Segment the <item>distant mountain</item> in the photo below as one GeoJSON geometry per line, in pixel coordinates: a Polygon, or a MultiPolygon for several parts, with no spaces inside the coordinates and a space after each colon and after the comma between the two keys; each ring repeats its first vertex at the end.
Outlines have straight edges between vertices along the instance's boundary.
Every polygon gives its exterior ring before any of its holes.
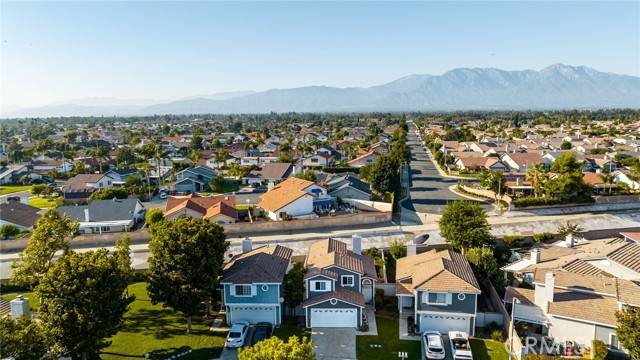
{"type": "MultiPolygon", "coordinates": [[[[606,108],[623,107],[640,108],[640,77],[600,72],[590,68],[554,64],[542,70],[506,71],[498,69],[460,68],[449,71],[442,75],[410,75],[382,85],[365,88],[339,88],[320,86],[271,90],[262,92],[232,93],[228,98],[224,95],[187,98],[162,104],[156,104],[137,109],[93,108],[93,115],[122,114],[148,115],[155,114],[241,113],[289,112],[410,111],[532,109],[606,108]]],[[[60,108],[44,107],[33,109],[24,109],[6,114],[11,117],[37,116],[53,116],[52,113],[84,115],[92,111],[92,107],[60,108]]]]}

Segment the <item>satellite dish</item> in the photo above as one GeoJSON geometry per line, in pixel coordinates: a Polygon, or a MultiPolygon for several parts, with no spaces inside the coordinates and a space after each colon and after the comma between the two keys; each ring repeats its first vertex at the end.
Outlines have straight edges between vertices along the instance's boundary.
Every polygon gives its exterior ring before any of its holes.
{"type": "Polygon", "coordinates": [[[280,303],[283,303],[284,302],[284,298],[282,297],[280,297],[279,300],[280,303]]]}

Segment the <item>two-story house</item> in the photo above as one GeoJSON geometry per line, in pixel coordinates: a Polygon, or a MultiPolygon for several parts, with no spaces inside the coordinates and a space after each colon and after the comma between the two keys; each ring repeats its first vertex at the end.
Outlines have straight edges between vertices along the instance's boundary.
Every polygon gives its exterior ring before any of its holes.
{"type": "Polygon", "coordinates": [[[138,169],[134,168],[118,168],[116,169],[110,170],[105,173],[105,175],[113,179],[112,183],[113,183],[114,187],[122,187],[125,183],[129,177],[136,176],[138,173],[138,169]]]}
{"type": "MultiPolygon", "coordinates": [[[[264,209],[270,219],[276,221],[282,220],[285,214],[296,216],[312,215],[314,210],[332,205],[332,199],[327,193],[327,189],[310,181],[305,180],[292,177],[275,186],[267,192],[260,195],[261,202],[257,205],[264,209]]],[[[269,182],[270,189],[274,185],[269,182]]]]}
{"type": "Polygon", "coordinates": [[[223,290],[223,301],[226,311],[228,325],[240,321],[246,321],[252,324],[264,321],[277,325],[281,324],[282,314],[282,308],[280,300],[282,296],[282,285],[285,274],[291,269],[291,258],[293,250],[279,245],[262,246],[252,250],[251,240],[243,240],[243,253],[235,256],[225,265],[223,274],[220,279],[223,290]]]}
{"type": "Polygon", "coordinates": [[[175,189],[179,192],[184,192],[188,191],[192,193],[205,190],[209,187],[209,183],[215,175],[214,169],[204,166],[196,166],[198,167],[185,169],[177,174],[176,175],[175,189]]]}
{"type": "Polygon", "coordinates": [[[428,252],[399,259],[397,263],[396,274],[396,290],[400,315],[413,316],[419,332],[430,331],[438,331],[444,334],[454,330],[467,332],[470,336],[474,334],[475,322],[477,311],[477,298],[481,292],[480,287],[465,256],[450,250],[436,251],[435,249],[428,252]]]}
{"type": "Polygon", "coordinates": [[[79,174],[67,180],[65,187],[64,188],[63,197],[66,202],[82,202],[87,201],[93,192],[101,189],[112,188],[113,186],[113,179],[105,174],[79,174]]]}
{"type": "Polygon", "coordinates": [[[353,235],[352,251],[347,248],[347,244],[334,239],[322,240],[311,245],[305,264],[308,270],[305,276],[306,290],[306,298],[301,305],[305,313],[306,327],[357,328],[363,324],[362,315],[366,304],[373,304],[375,284],[377,277],[373,259],[361,254],[361,238],[353,235]]]}

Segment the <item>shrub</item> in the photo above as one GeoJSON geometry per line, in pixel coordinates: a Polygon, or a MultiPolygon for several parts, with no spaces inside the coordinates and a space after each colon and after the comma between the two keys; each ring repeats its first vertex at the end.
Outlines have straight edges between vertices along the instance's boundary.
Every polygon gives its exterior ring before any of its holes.
{"type": "Polygon", "coordinates": [[[503,342],[504,340],[504,338],[502,330],[498,329],[497,329],[490,332],[490,338],[495,341],[499,342],[503,342]]]}
{"type": "Polygon", "coordinates": [[[123,188],[108,188],[104,189],[101,189],[91,194],[90,199],[93,200],[110,200],[114,198],[121,199],[127,199],[129,195],[128,191],[123,188]]]}
{"type": "Polygon", "coordinates": [[[592,197],[587,195],[585,196],[574,197],[564,198],[556,198],[538,197],[540,198],[532,197],[526,197],[517,199],[512,201],[512,205],[513,205],[517,208],[522,208],[534,206],[547,206],[567,204],[573,204],[594,203],[595,199],[592,197]]]}
{"type": "Polygon", "coordinates": [[[592,354],[592,360],[604,360],[606,359],[608,354],[608,350],[604,342],[596,339],[597,340],[593,340],[592,345],[592,351],[591,356],[592,354]]]}
{"type": "Polygon", "coordinates": [[[18,228],[15,225],[11,224],[5,224],[0,227],[0,237],[6,239],[10,237],[15,237],[20,232],[18,228]]]}
{"type": "Polygon", "coordinates": [[[499,264],[503,264],[508,262],[508,261],[511,256],[511,251],[509,247],[507,246],[494,246],[493,249],[494,255],[497,260],[499,264]]]}
{"type": "Polygon", "coordinates": [[[153,224],[163,219],[164,215],[162,209],[158,208],[153,208],[155,209],[151,209],[146,213],[145,218],[146,223],[149,225],[153,224]]]}
{"type": "Polygon", "coordinates": [[[407,256],[407,246],[403,243],[397,240],[395,240],[390,244],[390,248],[389,251],[392,257],[396,260],[407,256]]]}
{"type": "Polygon", "coordinates": [[[282,216],[282,220],[285,221],[292,221],[293,219],[293,215],[289,214],[285,214],[282,216]]]}
{"type": "Polygon", "coordinates": [[[504,242],[510,245],[512,245],[519,242],[524,241],[524,236],[520,235],[504,235],[503,238],[504,242]]]}
{"type": "Polygon", "coordinates": [[[35,184],[31,186],[30,191],[31,194],[35,194],[37,195],[47,188],[47,184],[35,184]]]}
{"type": "Polygon", "coordinates": [[[359,327],[358,326],[358,331],[362,331],[364,332],[369,330],[369,326],[368,324],[364,324],[359,327]]]}
{"type": "Polygon", "coordinates": [[[537,242],[545,242],[552,241],[554,238],[554,234],[550,232],[541,232],[543,233],[538,233],[533,235],[534,240],[537,242]]]}

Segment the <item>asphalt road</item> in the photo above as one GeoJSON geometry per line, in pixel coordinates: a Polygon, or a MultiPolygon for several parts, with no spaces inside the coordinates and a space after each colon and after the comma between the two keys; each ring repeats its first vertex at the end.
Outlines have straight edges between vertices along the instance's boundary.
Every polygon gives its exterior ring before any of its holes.
{"type": "MultiPolygon", "coordinates": [[[[407,209],[423,213],[440,214],[447,203],[451,201],[465,199],[451,191],[449,187],[456,184],[458,180],[454,178],[447,178],[440,175],[435,165],[430,159],[428,154],[415,132],[415,126],[410,126],[407,142],[411,149],[412,153],[412,160],[410,166],[410,200],[403,203],[403,207],[407,209]]],[[[484,204],[485,210],[489,211],[492,210],[492,206],[488,204],[484,204]]],[[[473,182],[473,179],[468,179],[467,183],[473,182]]]]}

